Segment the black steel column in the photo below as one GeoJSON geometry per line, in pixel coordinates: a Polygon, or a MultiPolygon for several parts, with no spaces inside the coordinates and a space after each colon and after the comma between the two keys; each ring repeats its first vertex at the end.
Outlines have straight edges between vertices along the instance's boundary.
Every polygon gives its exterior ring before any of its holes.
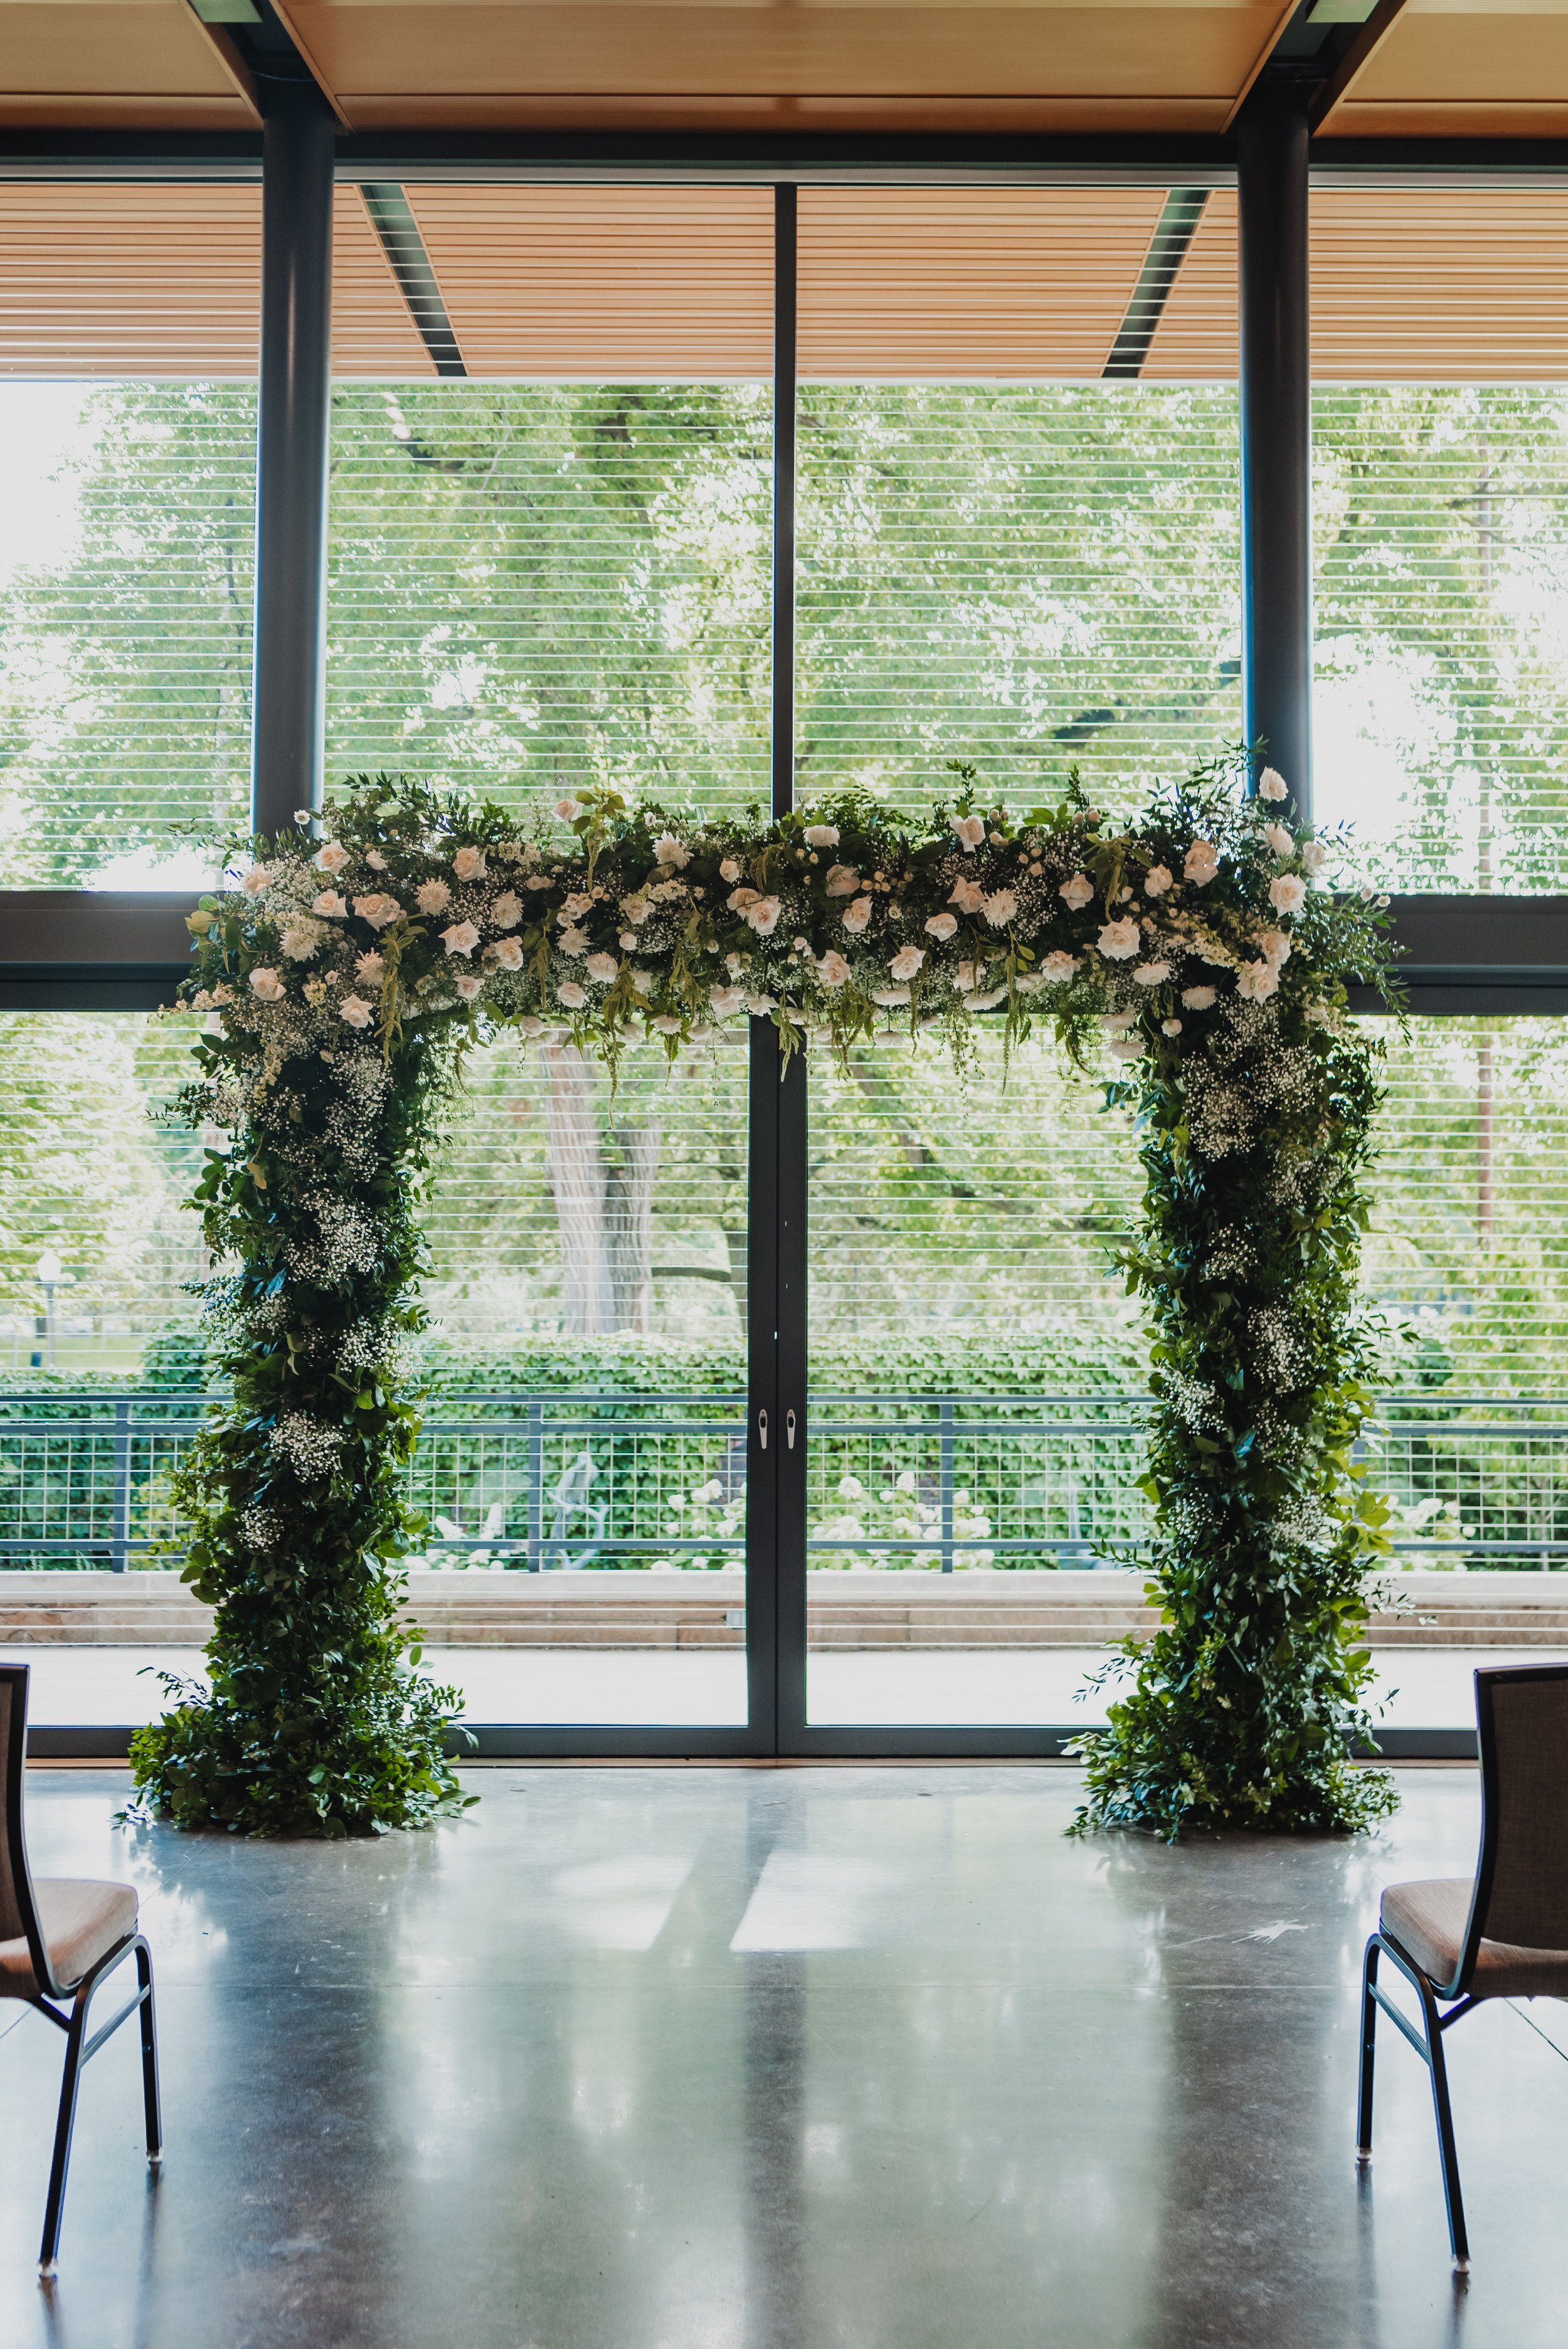
{"type": "Polygon", "coordinates": [[[263,136],[263,268],[259,405],[252,806],[256,830],[273,835],[292,828],[295,810],[320,805],[324,753],[326,509],[329,415],[334,117],[314,86],[269,83],[263,136]]]}
{"type": "Polygon", "coordinates": [[[1311,820],[1311,598],[1307,93],[1291,82],[1260,84],[1241,117],[1237,132],[1240,226],[1240,371],[1245,730],[1249,742],[1264,741],[1262,762],[1276,767],[1290,787],[1300,819],[1311,820]]]}
{"type": "MultiPolygon", "coordinates": [[[[806,1072],[799,1054],[781,1071],[779,1033],[767,1018],[751,1025],[748,1258],[748,1662],[751,1730],[772,1748],[784,1742],[790,1723],[804,1721],[806,1619],[806,1072]]],[[[793,806],[796,408],[796,190],[785,185],[775,190],[774,513],[772,600],[772,808],[777,816],[793,806]]]]}

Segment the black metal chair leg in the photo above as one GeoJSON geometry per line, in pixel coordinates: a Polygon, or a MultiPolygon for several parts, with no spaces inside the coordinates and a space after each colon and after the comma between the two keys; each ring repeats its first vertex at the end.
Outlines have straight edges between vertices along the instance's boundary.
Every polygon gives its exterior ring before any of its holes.
{"type": "Polygon", "coordinates": [[[1470,2259],[1440,2023],[1432,1992],[1424,1983],[1420,1986],[1423,2018],[1429,2055],[1429,2065],[1451,2249],[1455,2267],[1462,2271],[1470,2268],[1470,2259]]]}
{"type": "Polygon", "coordinates": [[[1377,1936],[1369,1938],[1364,1959],[1361,2045],[1357,2118],[1357,2162],[1364,2166],[1371,2161],[1377,2007],[1375,1992],[1379,1951],[1377,1936]]]}
{"type": "Polygon", "coordinates": [[[148,1943],[139,1936],[136,1948],[139,1985],[143,1994],[139,2014],[147,2149],[150,2162],[158,2162],[161,2157],[161,2121],[151,1958],[148,1943]]]}
{"type": "Polygon", "coordinates": [[[86,2019],[94,1984],[89,1978],[77,1994],[68,2028],[61,2090],[39,2262],[41,2273],[47,2277],[55,2272],[80,2075],[86,2019]]]}

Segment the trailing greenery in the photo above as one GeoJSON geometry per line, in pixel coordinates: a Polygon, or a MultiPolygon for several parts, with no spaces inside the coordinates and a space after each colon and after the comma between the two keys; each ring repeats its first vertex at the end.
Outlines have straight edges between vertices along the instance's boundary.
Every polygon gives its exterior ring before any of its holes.
{"type": "Polygon", "coordinates": [[[1154,1572],[1168,1619],[1102,1734],[1084,1741],[1091,1795],[1082,1821],[1357,1826],[1389,1805],[1387,1784],[1348,1770],[1346,1743],[1366,1732],[1363,1568],[1382,1545],[1376,1508],[1355,1498],[1348,1454],[1369,1399],[1352,1293],[1377,1051],[1346,1017],[1347,979],[1381,973],[1380,905],[1314,889],[1332,849],[1280,822],[1287,786],[1266,770],[1253,799],[1223,766],[1161,796],[1140,823],[1111,829],[1081,792],[1016,817],[978,798],[970,771],[922,833],[857,793],[779,820],[689,822],[600,792],[527,821],[383,779],[362,782],[291,840],[232,843],[227,885],[192,915],[202,1076],[181,1099],[186,1120],[229,1129],[230,1150],[210,1152],[200,1191],[217,1274],[206,1293],[233,1393],[187,1459],[180,1495],[197,1529],[187,1579],[216,1608],[211,1697],[191,1690],[134,1747],[145,1798],[181,1820],[338,1833],[420,1821],[458,1798],[442,1751],[456,1700],[418,1680],[395,1611],[413,1527],[397,1493],[417,1423],[407,1343],[419,1330],[418,1189],[467,1047],[498,1023],[567,1041],[615,1065],[631,1038],[660,1036],[672,1061],[729,1019],[771,1019],[784,1061],[817,1037],[841,1059],[891,1023],[937,1035],[963,1068],[976,1013],[998,1013],[1012,1046],[1045,1014],[1075,1058],[1103,1027],[1142,1133],[1146,1209],[1126,1268],[1155,1321],[1156,1423],[1148,1487],[1161,1528],[1154,1572]]]}
{"type": "Polygon", "coordinates": [[[408,1035],[399,1053],[344,1068],[316,1050],[282,1057],[212,1037],[196,1046],[205,1073],[180,1102],[192,1124],[216,1112],[235,1127],[234,1148],[209,1153],[199,1192],[213,1258],[238,1264],[205,1285],[214,1363],[232,1388],[175,1472],[174,1497],[191,1526],[184,1579],[215,1614],[208,1661],[211,1689],[165,1674],[172,1710],[132,1739],[132,1769],[144,1803],[182,1825],[217,1824],[250,1833],[355,1835],[420,1824],[463,1803],[447,1751],[460,1699],[418,1676],[418,1641],[398,1620],[406,1557],[420,1528],[403,1505],[400,1473],[412,1450],[419,1415],[398,1377],[397,1350],[423,1323],[413,1292],[422,1257],[417,1190],[454,1067],[458,1037],[440,1029],[408,1035]]]}

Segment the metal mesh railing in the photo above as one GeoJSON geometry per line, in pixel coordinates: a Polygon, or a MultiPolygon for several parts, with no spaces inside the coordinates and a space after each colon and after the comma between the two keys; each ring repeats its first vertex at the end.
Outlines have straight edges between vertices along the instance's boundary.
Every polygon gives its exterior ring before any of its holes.
{"type": "MultiPolygon", "coordinates": [[[[1148,1539],[1150,1507],[1140,1486],[1147,1397],[912,1395],[892,1400],[819,1393],[807,1433],[809,1562],[817,1568],[1047,1569],[1119,1561],[1148,1539]]],[[[590,1392],[565,1395],[458,1394],[434,1402],[407,1471],[407,1497],[428,1526],[416,1564],[534,1570],[738,1566],[744,1558],[747,1442],[743,1398],[734,1394],[669,1396],[590,1392]]],[[[1360,1454],[1368,1487],[1388,1497],[1395,1553],[1404,1565],[1469,1570],[1555,1568],[1568,1561],[1568,1401],[1391,1395],[1360,1454]]],[[[176,1562],[182,1537],[170,1477],[206,1407],[191,1394],[51,1394],[0,1396],[0,1568],[116,1570],[176,1562]]]]}

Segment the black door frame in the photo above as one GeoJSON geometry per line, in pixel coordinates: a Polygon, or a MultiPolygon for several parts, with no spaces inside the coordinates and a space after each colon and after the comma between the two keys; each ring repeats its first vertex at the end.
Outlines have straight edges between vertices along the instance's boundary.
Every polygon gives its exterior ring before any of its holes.
{"type": "MultiPolygon", "coordinates": [[[[1245,681],[1249,730],[1282,745],[1304,813],[1308,805],[1311,650],[1305,233],[1307,179],[1350,171],[1450,185],[1469,172],[1561,185],[1564,150],[1555,145],[1336,140],[1312,151],[1300,93],[1269,88],[1238,141],[733,137],[336,140],[308,102],[283,96],[263,139],[15,132],[0,140],[0,177],[263,179],[264,214],[255,674],[278,682],[256,724],[254,812],[266,829],[319,799],[331,178],[760,181],[775,189],[772,808],[792,806],[794,776],[797,187],[817,181],[1230,185],[1240,188],[1245,681]]],[[[744,1724],[478,1724],[480,1757],[820,1758],[1041,1756],[1057,1754],[1074,1731],[1062,1725],[809,1725],[807,1704],[807,1076],[799,1055],[782,1071],[776,1030],[753,1020],[749,1065],[747,1600],[748,1718],[744,1724]]],[[[135,1009],[167,1002],[186,962],[183,899],[153,894],[0,890],[0,1009],[135,1009]]],[[[1411,1009],[1427,1015],[1568,1011],[1568,899],[1492,895],[1397,900],[1411,1009]]],[[[49,1750],[106,1752],[129,1732],[50,1733],[49,1750]]]]}

